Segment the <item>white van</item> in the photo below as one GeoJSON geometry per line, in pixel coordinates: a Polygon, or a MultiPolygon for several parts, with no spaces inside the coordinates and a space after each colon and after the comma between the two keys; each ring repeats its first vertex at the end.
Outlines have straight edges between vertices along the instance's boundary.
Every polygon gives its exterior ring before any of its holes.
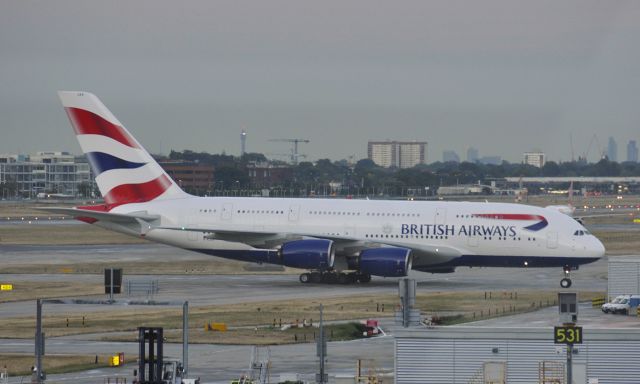
{"type": "Polygon", "coordinates": [[[640,295],[620,295],[615,298],[612,302],[603,304],[601,308],[604,313],[623,314],[628,314],[632,308],[637,308],[640,303],[640,295]]]}

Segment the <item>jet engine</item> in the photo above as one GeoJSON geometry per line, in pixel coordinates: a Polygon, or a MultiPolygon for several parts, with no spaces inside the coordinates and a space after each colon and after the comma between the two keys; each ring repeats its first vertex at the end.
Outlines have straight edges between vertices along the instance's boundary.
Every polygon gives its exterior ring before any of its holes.
{"type": "Polygon", "coordinates": [[[364,274],[388,277],[399,277],[406,276],[411,269],[412,263],[411,250],[406,248],[387,247],[385,248],[378,248],[366,249],[360,252],[359,261],[359,271],[364,274]]]}
{"type": "Polygon", "coordinates": [[[324,270],[333,267],[335,256],[333,241],[324,239],[309,239],[307,240],[297,240],[284,243],[279,251],[279,256],[283,265],[290,267],[305,269],[324,270]]]}

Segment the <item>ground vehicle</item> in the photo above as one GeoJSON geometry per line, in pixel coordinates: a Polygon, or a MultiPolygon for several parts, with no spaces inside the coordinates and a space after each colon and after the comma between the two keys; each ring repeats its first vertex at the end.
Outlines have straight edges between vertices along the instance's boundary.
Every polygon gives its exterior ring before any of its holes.
{"type": "Polygon", "coordinates": [[[601,308],[604,313],[623,314],[628,314],[632,308],[637,308],[640,304],[640,295],[620,295],[615,298],[612,302],[603,304],[601,308]]]}

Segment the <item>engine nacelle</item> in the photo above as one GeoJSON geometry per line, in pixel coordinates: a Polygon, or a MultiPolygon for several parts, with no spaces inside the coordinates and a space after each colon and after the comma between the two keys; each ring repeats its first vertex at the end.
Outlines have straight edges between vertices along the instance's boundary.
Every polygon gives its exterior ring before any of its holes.
{"type": "Polygon", "coordinates": [[[335,256],[333,241],[324,239],[310,239],[306,240],[297,240],[284,243],[279,251],[279,255],[283,265],[290,267],[305,269],[315,269],[324,270],[333,267],[335,256]]]}
{"type": "Polygon", "coordinates": [[[362,250],[359,257],[359,272],[366,274],[387,277],[401,277],[406,276],[411,269],[412,263],[411,250],[406,248],[387,247],[385,248],[375,248],[362,250]]]}

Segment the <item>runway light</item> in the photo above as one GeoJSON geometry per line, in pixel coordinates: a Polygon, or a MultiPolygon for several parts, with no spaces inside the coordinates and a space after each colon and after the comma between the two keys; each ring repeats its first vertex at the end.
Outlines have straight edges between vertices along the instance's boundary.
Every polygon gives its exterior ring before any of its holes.
{"type": "Polygon", "coordinates": [[[528,261],[524,261],[524,265],[525,267],[528,266],[528,261]]]}

